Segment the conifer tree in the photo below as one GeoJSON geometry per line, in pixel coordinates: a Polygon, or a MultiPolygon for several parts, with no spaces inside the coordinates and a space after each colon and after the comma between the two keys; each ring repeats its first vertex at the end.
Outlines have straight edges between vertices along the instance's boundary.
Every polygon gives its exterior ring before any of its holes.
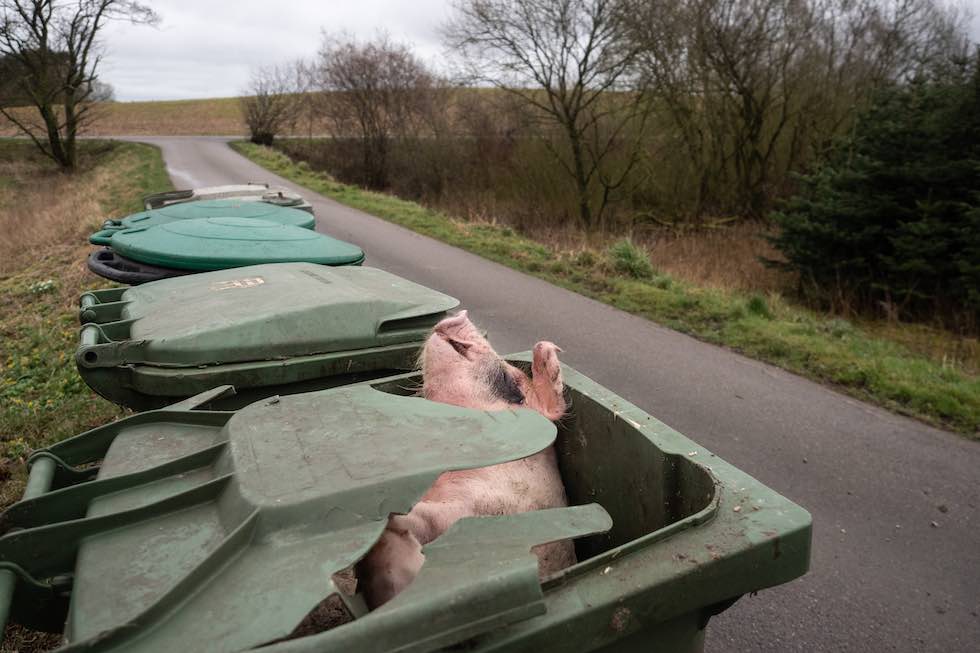
{"type": "Polygon", "coordinates": [[[952,317],[961,326],[976,329],[980,314],[980,55],[947,64],[923,77],[882,90],[873,104],[857,121],[849,137],[837,144],[824,162],[801,180],[801,190],[772,216],[782,231],[771,240],[788,259],[782,265],[800,273],[801,288],[833,303],[884,310],[890,315],[915,318],[952,317]]]}

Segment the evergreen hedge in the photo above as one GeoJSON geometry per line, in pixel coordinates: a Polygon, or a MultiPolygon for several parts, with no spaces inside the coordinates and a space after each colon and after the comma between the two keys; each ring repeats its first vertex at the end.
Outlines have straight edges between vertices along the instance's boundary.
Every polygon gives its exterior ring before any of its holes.
{"type": "Polygon", "coordinates": [[[856,122],[850,136],[837,144],[819,167],[800,178],[801,190],[771,217],[781,229],[771,240],[783,253],[788,261],[778,264],[800,273],[801,289],[833,303],[854,308],[878,310],[897,317],[927,319],[938,317],[952,326],[975,330],[980,319],[980,52],[975,57],[943,66],[926,77],[884,89],[856,122]]]}

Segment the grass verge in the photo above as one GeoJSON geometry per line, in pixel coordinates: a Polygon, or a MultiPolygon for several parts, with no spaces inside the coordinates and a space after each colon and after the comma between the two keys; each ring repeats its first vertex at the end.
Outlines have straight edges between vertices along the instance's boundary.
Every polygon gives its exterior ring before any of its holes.
{"type": "MultiPolygon", "coordinates": [[[[5,309],[0,315],[0,454],[0,510],[21,498],[26,480],[25,460],[29,452],[123,416],[123,410],[93,393],[78,376],[73,359],[78,335],[76,304],[80,292],[109,285],[88,272],[84,261],[90,249],[86,237],[107,217],[124,215],[141,209],[140,197],[147,193],[172,188],[158,149],[149,146],[125,143],[86,141],[81,144],[81,168],[87,171],[69,176],[61,173],[26,141],[0,139],[0,227],[5,237],[0,242],[0,299],[5,309]]],[[[0,651],[40,651],[54,648],[61,644],[61,635],[37,632],[11,624],[3,635],[0,651]]]]}
{"type": "Polygon", "coordinates": [[[697,286],[650,269],[629,245],[618,244],[605,252],[591,249],[565,250],[521,236],[509,227],[486,223],[460,221],[416,203],[338,182],[275,150],[243,142],[232,143],[233,149],[273,172],[331,198],[421,233],[712,343],[719,344],[802,375],[832,385],[853,396],[980,440],[980,381],[971,348],[967,360],[951,360],[923,353],[896,338],[880,337],[881,329],[826,316],[795,306],[774,293],[764,295],[697,286]]]}
{"type": "Polygon", "coordinates": [[[106,218],[138,211],[143,193],[171,188],[159,150],[146,145],[85,141],[81,158],[86,171],[69,177],[57,171],[24,141],[0,140],[0,225],[6,237],[0,247],[0,298],[6,309],[0,315],[0,447],[0,509],[19,499],[25,478],[23,461],[30,451],[120,417],[121,409],[95,395],[78,376],[73,359],[78,329],[75,304],[81,291],[109,285],[88,272],[84,262],[90,248],[85,239],[106,218]]]}

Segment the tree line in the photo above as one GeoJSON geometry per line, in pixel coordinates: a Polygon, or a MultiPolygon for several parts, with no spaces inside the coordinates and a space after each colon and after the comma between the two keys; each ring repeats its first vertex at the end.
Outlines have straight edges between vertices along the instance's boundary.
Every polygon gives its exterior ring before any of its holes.
{"type": "Polygon", "coordinates": [[[588,230],[605,227],[612,214],[666,221],[695,221],[723,216],[762,218],[794,185],[793,176],[828,151],[882,86],[909,82],[940,61],[966,56],[969,47],[961,15],[938,0],[460,0],[453,4],[453,16],[441,31],[455,74],[439,76],[407,47],[382,36],[368,42],[328,35],[313,61],[258,70],[242,103],[253,140],[269,143],[277,131],[294,129],[302,115],[322,135],[359,141],[358,181],[380,189],[390,184],[391,151],[400,141],[424,139],[523,139],[543,148],[575,199],[569,217],[588,230]],[[482,126],[473,111],[492,113],[482,126]],[[498,98],[478,91],[496,89],[498,98]]]}

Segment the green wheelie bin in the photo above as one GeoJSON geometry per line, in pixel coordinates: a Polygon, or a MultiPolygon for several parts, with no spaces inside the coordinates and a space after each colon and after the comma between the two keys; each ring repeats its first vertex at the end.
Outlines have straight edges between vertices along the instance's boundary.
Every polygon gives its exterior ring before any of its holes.
{"type": "Polygon", "coordinates": [[[80,342],[74,358],[81,376],[92,389],[113,402],[138,410],[161,407],[220,385],[233,384],[239,393],[222,404],[240,406],[259,397],[311,390],[414,369],[419,348],[433,326],[459,304],[457,300],[381,270],[359,266],[332,267],[305,263],[286,263],[244,267],[166,279],[128,288],[96,290],[80,297],[80,342]]]}
{"type": "MultiPolygon", "coordinates": [[[[223,386],[164,409],[138,414],[33,453],[26,497],[0,516],[0,612],[29,627],[63,633],[66,651],[263,651],[271,653],[426,651],[702,651],[708,620],[742,595],[789,581],[807,572],[812,524],[807,511],[567,366],[562,370],[572,411],[557,426],[531,410],[485,412],[430,402],[410,395],[420,382],[417,372],[298,395],[266,398],[234,413],[199,410],[232,388],[223,386]],[[391,513],[406,513],[441,473],[523,458],[554,443],[571,507],[461,520],[422,550],[426,559],[415,582],[383,607],[369,612],[355,587],[338,579],[375,544],[391,513]],[[539,581],[531,546],[574,537],[578,563],[539,581]]],[[[510,357],[516,365],[529,366],[529,354],[510,357]]]]}

